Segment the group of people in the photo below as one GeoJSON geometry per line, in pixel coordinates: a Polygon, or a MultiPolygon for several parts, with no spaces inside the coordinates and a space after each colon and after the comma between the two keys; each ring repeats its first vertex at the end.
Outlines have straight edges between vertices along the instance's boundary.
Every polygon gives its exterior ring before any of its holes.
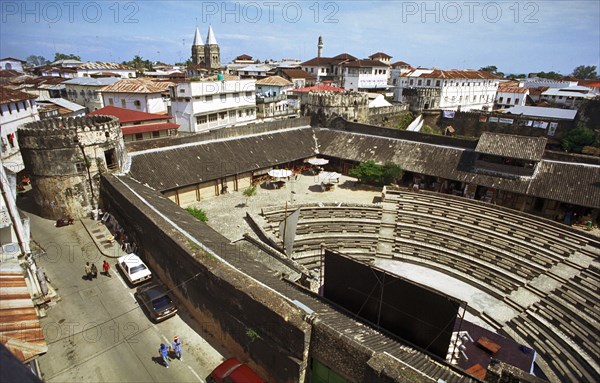
{"type": "Polygon", "coordinates": [[[158,351],[160,356],[165,364],[166,368],[169,368],[169,351],[172,347],[174,355],[178,360],[183,361],[182,356],[182,343],[178,336],[175,336],[173,341],[172,346],[161,343],[158,351]]]}
{"type": "MultiPolygon", "coordinates": [[[[85,273],[88,280],[92,280],[95,278],[97,278],[98,270],[95,264],[93,262],[90,266],[90,262],[86,262],[85,269],[85,273]]],[[[105,259],[102,266],[104,275],[108,276],[106,277],[111,277],[110,270],[110,265],[105,259]]]]}

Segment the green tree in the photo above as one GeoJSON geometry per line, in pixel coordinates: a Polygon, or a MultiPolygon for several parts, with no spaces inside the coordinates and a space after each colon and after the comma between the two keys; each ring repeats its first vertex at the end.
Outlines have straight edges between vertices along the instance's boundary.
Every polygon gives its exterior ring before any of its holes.
{"type": "Polygon", "coordinates": [[[152,64],[150,60],[144,60],[141,56],[137,55],[135,55],[133,59],[129,61],[124,61],[123,64],[131,67],[135,69],[136,71],[141,73],[145,70],[152,70],[153,68],[152,64]]]}
{"type": "Polygon", "coordinates": [[[479,69],[480,71],[484,71],[490,73],[491,73],[497,76],[501,77],[505,76],[503,72],[499,72],[497,67],[495,66],[486,66],[479,69]]]}
{"type": "Polygon", "coordinates": [[[595,134],[593,130],[583,127],[579,127],[570,131],[564,135],[561,141],[561,145],[566,152],[581,153],[584,146],[591,146],[595,144],[596,140],[595,134]]]}
{"type": "Polygon", "coordinates": [[[26,58],[27,65],[28,64],[32,66],[41,66],[49,64],[48,60],[42,56],[38,55],[31,55],[26,58]]]}
{"type": "Polygon", "coordinates": [[[381,180],[383,172],[383,166],[376,164],[374,160],[370,160],[361,163],[356,167],[349,171],[350,176],[358,178],[360,182],[371,184],[378,184],[381,180]]]}
{"type": "Polygon", "coordinates": [[[246,199],[245,205],[248,205],[248,202],[250,198],[254,197],[257,193],[257,187],[255,186],[250,186],[243,191],[243,195],[247,198],[246,199]]]}
{"type": "Polygon", "coordinates": [[[550,79],[559,80],[563,78],[564,76],[559,73],[553,71],[547,72],[542,72],[544,71],[536,73],[538,74],[536,75],[541,78],[546,78],[550,79]]]}
{"type": "Polygon", "coordinates": [[[74,60],[81,61],[81,57],[73,54],[65,54],[57,52],[54,57],[54,61],[63,60],[74,60]]]}
{"type": "Polygon", "coordinates": [[[412,113],[408,112],[401,116],[399,122],[397,126],[397,129],[404,130],[407,128],[414,119],[414,117],[412,113]]]}
{"type": "Polygon", "coordinates": [[[201,209],[197,208],[189,207],[185,209],[193,216],[199,220],[203,222],[207,222],[208,220],[208,218],[205,211],[201,209]]]}
{"type": "Polygon", "coordinates": [[[597,77],[596,66],[590,66],[580,65],[573,70],[572,76],[577,78],[580,79],[596,79],[597,77]]]}
{"type": "Polygon", "coordinates": [[[392,184],[394,183],[403,176],[403,172],[399,165],[389,162],[384,165],[382,171],[382,180],[384,184],[392,184]]]}

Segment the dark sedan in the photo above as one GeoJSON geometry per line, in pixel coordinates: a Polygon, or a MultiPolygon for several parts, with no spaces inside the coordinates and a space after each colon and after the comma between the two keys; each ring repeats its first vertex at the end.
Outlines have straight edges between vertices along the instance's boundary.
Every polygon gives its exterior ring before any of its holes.
{"type": "Polygon", "coordinates": [[[155,321],[160,321],[177,314],[177,308],[170,297],[166,288],[158,283],[152,283],[138,288],[136,295],[137,297],[146,308],[151,318],[155,321]]]}

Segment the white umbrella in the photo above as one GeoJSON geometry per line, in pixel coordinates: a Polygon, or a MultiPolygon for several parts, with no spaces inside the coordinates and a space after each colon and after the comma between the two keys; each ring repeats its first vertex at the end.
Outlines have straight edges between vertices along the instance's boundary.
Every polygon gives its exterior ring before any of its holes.
{"type": "Polygon", "coordinates": [[[323,165],[328,164],[329,160],[321,158],[312,158],[307,161],[307,162],[313,165],[323,165]]]}
{"type": "Polygon", "coordinates": [[[292,171],[291,170],[281,169],[273,169],[268,172],[268,174],[269,176],[277,178],[284,178],[289,177],[292,173],[292,171]]]}
{"type": "Polygon", "coordinates": [[[341,174],[336,172],[323,172],[319,174],[324,183],[325,182],[338,179],[340,178],[341,174]]]}

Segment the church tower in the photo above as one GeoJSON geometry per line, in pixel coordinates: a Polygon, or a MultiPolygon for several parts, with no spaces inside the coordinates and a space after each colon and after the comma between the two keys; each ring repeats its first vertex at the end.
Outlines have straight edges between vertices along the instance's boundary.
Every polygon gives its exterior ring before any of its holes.
{"type": "Polygon", "coordinates": [[[196,29],[192,47],[191,50],[192,55],[191,60],[193,64],[198,65],[205,65],[205,46],[203,45],[203,41],[200,34],[198,27],[196,29]]]}
{"type": "Polygon", "coordinates": [[[220,49],[213,31],[212,26],[209,26],[206,42],[206,44],[204,47],[205,65],[213,69],[221,67],[220,60],[220,49]]]}

